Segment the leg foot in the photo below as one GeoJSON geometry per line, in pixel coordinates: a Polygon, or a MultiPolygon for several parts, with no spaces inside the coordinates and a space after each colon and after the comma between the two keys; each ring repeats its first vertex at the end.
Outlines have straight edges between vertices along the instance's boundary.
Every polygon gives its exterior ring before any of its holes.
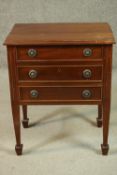
{"type": "Polygon", "coordinates": [[[23,145],[21,143],[20,145],[16,145],[15,148],[16,154],[18,155],[22,155],[22,153],[23,145]]]}
{"type": "Polygon", "coordinates": [[[109,150],[109,145],[108,144],[106,145],[101,144],[102,154],[103,155],[107,155],[109,150]]]}
{"type": "Polygon", "coordinates": [[[28,128],[29,118],[25,119],[23,119],[22,124],[24,128],[28,128]]]}

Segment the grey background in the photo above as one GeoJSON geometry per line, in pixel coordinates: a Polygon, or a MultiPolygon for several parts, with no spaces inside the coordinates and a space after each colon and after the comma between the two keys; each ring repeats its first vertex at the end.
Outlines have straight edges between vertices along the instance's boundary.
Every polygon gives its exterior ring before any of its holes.
{"type": "MultiPolygon", "coordinates": [[[[115,40],[117,37],[117,0],[32,0],[0,0],[0,67],[6,67],[7,63],[6,54],[6,48],[2,45],[5,38],[15,23],[30,23],[49,22],[108,22],[111,26],[115,36],[115,40]]],[[[113,61],[113,67],[116,68],[117,66],[117,61],[116,57],[117,53],[117,46],[115,45],[114,44],[113,61]]]]}
{"type": "MultiPolygon", "coordinates": [[[[26,174],[35,175],[77,175],[117,175],[117,77],[117,69],[113,70],[112,83],[112,100],[109,141],[110,149],[108,156],[101,156],[100,144],[102,143],[102,129],[96,127],[97,106],[90,106],[86,105],[76,106],[78,105],[70,106],[54,106],[50,105],[42,106],[30,106],[28,109],[28,115],[30,119],[30,126],[27,130],[21,127],[22,135],[22,142],[24,145],[24,149],[23,156],[17,157],[14,150],[15,142],[14,132],[10,102],[9,89],[8,72],[5,68],[7,64],[6,49],[2,44],[6,36],[14,24],[20,22],[28,23],[31,22],[37,23],[38,22],[109,22],[114,32],[115,36],[117,36],[117,0],[0,0],[0,78],[0,175],[28,175],[26,174]]],[[[113,64],[114,68],[117,68],[117,59],[116,61],[117,49],[115,44],[114,49],[114,60],[113,64]]]]}

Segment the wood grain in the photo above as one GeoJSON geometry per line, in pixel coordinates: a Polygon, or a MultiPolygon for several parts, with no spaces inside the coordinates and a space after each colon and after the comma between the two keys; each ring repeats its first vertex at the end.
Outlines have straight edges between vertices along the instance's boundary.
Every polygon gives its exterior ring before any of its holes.
{"type": "Polygon", "coordinates": [[[21,87],[20,90],[20,100],[24,100],[37,101],[45,100],[44,101],[48,100],[47,101],[57,100],[55,101],[69,100],[73,101],[78,100],[76,101],[81,100],[85,100],[83,101],[90,100],[100,100],[101,98],[101,88],[94,87],[90,88],[90,87],[85,88],[84,86],[84,88],[75,86],[76,87],[72,87],[66,86],[68,87],[27,87],[29,88],[25,87],[21,87]],[[89,99],[86,99],[82,97],[82,94],[83,90],[87,90],[86,89],[90,90],[92,95],[91,96],[89,99]],[[39,92],[39,96],[36,99],[31,97],[30,94],[31,90],[37,90],[39,92]]]}
{"type": "Polygon", "coordinates": [[[47,46],[49,47],[45,46],[41,47],[40,46],[22,47],[17,47],[17,59],[20,60],[30,60],[34,61],[39,60],[45,60],[49,59],[53,60],[60,59],[58,60],[65,59],[71,59],[69,60],[76,59],[85,59],[83,60],[92,59],[102,59],[103,57],[103,46],[97,46],[99,45],[92,46],[86,45],[84,46],[47,46]],[[34,57],[32,57],[28,56],[28,50],[30,49],[35,49],[37,51],[37,55],[34,57]],[[87,48],[88,48],[92,50],[92,55],[90,56],[84,56],[83,51],[87,48]]]}
{"type": "Polygon", "coordinates": [[[115,41],[110,27],[109,24],[105,23],[42,23],[38,24],[15,24],[15,25],[10,33],[6,39],[4,43],[6,45],[68,45],[72,45],[97,44],[111,44],[115,43],[115,41]]]}
{"type": "Polygon", "coordinates": [[[55,82],[59,81],[59,83],[62,79],[62,81],[66,81],[66,80],[70,82],[70,81],[74,81],[74,80],[78,81],[82,81],[89,80],[90,83],[92,81],[90,80],[95,80],[95,82],[99,80],[101,81],[102,79],[102,66],[96,65],[91,66],[89,65],[70,65],[65,66],[60,65],[52,66],[48,65],[50,66],[44,65],[46,66],[38,66],[20,67],[18,69],[18,76],[19,81],[33,81],[31,82],[40,81],[57,81],[55,82]],[[90,78],[85,78],[83,75],[83,71],[88,69],[90,70],[92,75],[91,76],[90,78]],[[37,73],[37,77],[33,79],[30,78],[29,73],[31,70],[35,70],[37,73]]]}

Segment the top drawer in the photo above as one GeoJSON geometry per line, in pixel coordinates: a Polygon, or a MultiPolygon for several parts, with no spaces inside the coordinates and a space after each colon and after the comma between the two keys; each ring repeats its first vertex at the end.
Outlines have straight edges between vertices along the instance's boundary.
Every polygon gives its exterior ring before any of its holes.
{"type": "Polygon", "coordinates": [[[103,50],[103,46],[92,46],[89,45],[85,46],[23,46],[17,48],[17,59],[19,60],[23,60],[36,61],[40,60],[57,59],[85,59],[83,60],[92,59],[98,59],[102,58],[103,50]]]}

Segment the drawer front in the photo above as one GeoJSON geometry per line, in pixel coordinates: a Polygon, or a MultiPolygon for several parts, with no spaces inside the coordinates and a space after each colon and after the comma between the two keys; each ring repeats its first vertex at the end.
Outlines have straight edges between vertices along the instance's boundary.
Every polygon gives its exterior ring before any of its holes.
{"type": "Polygon", "coordinates": [[[75,65],[71,66],[67,65],[61,66],[63,65],[58,65],[56,66],[36,66],[18,67],[18,79],[21,81],[55,81],[68,80],[72,81],[74,80],[78,81],[78,80],[82,81],[89,80],[102,80],[102,66],[92,66],[86,65],[88,66],[82,65],[84,66],[75,65]]]}
{"type": "Polygon", "coordinates": [[[92,59],[99,59],[103,57],[103,51],[102,53],[103,47],[101,46],[92,46],[88,45],[86,46],[46,46],[48,47],[43,46],[37,47],[38,46],[26,47],[27,46],[22,47],[18,47],[17,50],[17,59],[20,60],[25,60],[36,61],[46,59],[65,59],[85,59],[83,60],[92,59]]]}
{"type": "Polygon", "coordinates": [[[27,101],[32,102],[39,101],[39,102],[48,100],[49,101],[56,101],[69,100],[73,101],[77,100],[81,100],[85,101],[90,100],[100,100],[101,98],[101,88],[97,87],[64,87],[20,87],[20,101],[27,101]]]}

